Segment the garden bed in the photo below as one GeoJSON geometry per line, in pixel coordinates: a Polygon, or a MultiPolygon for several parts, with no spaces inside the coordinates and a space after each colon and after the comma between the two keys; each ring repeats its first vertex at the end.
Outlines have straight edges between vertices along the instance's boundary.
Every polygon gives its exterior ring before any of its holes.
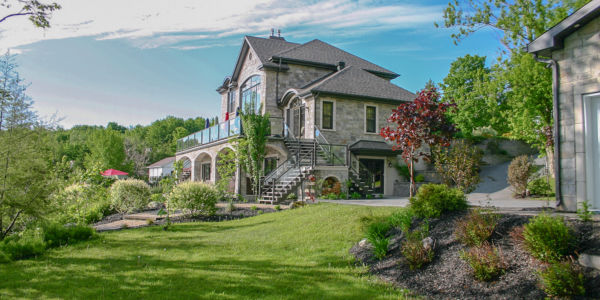
{"type": "MultiPolygon", "coordinates": [[[[430,235],[434,240],[435,257],[432,262],[417,270],[410,270],[407,263],[400,250],[404,235],[399,229],[393,229],[389,232],[390,240],[388,255],[381,260],[375,258],[370,244],[362,241],[349,250],[359,262],[368,266],[372,274],[399,287],[408,289],[416,294],[438,299],[444,298],[475,299],[487,298],[504,299],[535,299],[544,298],[545,294],[539,286],[536,272],[543,263],[534,259],[519,245],[513,241],[509,234],[513,229],[526,223],[530,217],[517,215],[503,214],[491,239],[492,243],[500,248],[508,266],[507,272],[493,282],[482,282],[475,280],[468,264],[460,258],[460,251],[467,248],[454,238],[454,230],[457,220],[465,216],[466,212],[446,214],[440,218],[429,220],[430,235]]],[[[593,224],[584,224],[578,221],[568,221],[580,240],[579,252],[597,252],[600,241],[600,226],[597,222],[593,224]]],[[[593,298],[600,298],[600,271],[584,267],[587,296],[593,298]]]]}

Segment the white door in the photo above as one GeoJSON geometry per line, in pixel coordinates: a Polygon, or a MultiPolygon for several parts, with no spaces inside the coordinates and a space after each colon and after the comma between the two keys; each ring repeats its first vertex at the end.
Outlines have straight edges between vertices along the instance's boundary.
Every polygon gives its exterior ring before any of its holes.
{"type": "Polygon", "coordinates": [[[584,97],[585,114],[586,162],[586,173],[587,199],[594,210],[600,210],[600,94],[595,94],[584,97]]]}

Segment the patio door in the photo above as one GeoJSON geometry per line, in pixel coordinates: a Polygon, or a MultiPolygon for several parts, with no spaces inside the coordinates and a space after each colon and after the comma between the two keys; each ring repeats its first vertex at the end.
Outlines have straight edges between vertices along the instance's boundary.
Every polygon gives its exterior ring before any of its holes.
{"type": "Polygon", "coordinates": [[[301,138],[304,136],[305,126],[305,115],[304,111],[305,106],[301,106],[293,107],[291,113],[292,115],[290,127],[291,127],[293,135],[297,138],[301,138]]]}
{"type": "Polygon", "coordinates": [[[360,177],[367,176],[371,176],[370,181],[372,184],[373,192],[377,194],[384,194],[384,159],[361,159],[359,160],[366,169],[370,171],[370,173],[364,172],[360,177]]]}
{"type": "Polygon", "coordinates": [[[586,175],[587,199],[594,210],[600,210],[600,116],[600,94],[589,95],[584,97],[585,121],[585,131],[586,169],[586,175]]]}

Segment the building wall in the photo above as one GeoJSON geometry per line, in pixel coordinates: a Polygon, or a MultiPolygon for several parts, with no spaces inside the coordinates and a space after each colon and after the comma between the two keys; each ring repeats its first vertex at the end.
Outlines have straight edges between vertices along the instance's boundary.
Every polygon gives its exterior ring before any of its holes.
{"type": "Polygon", "coordinates": [[[558,61],[560,76],[559,83],[560,127],[560,145],[561,159],[559,163],[560,168],[563,209],[574,212],[577,208],[577,204],[587,199],[586,187],[584,117],[583,95],[600,92],[600,18],[597,18],[579,29],[565,39],[563,49],[553,52],[553,59],[558,61]]]}

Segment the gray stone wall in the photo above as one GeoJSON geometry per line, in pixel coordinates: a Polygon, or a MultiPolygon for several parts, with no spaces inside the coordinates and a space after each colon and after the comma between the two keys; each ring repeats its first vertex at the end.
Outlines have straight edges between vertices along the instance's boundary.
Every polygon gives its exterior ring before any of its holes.
{"type": "Polygon", "coordinates": [[[586,189],[584,116],[583,107],[583,95],[600,92],[600,18],[597,18],[584,26],[569,36],[564,41],[564,48],[558,51],[553,52],[552,58],[558,61],[560,76],[559,85],[560,125],[560,143],[561,159],[559,163],[560,168],[562,197],[563,203],[562,208],[568,211],[573,211],[577,210],[577,204],[588,199],[586,189]]]}

